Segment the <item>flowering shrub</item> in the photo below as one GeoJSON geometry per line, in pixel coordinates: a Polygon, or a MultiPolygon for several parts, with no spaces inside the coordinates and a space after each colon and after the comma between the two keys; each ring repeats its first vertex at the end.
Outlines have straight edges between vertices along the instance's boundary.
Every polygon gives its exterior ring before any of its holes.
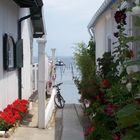
{"type": "Polygon", "coordinates": [[[0,111],[0,130],[6,131],[10,128],[14,126],[16,122],[21,120],[23,117],[28,111],[28,107],[29,103],[28,101],[23,99],[23,100],[18,99],[16,100],[11,104],[7,105],[7,107],[2,111],[0,111]]]}
{"type": "MultiPolygon", "coordinates": [[[[104,53],[102,58],[97,58],[98,67],[97,71],[94,76],[89,73],[87,73],[89,77],[84,81],[78,81],[79,89],[82,94],[83,100],[87,99],[89,103],[89,107],[84,110],[90,116],[92,123],[92,127],[87,130],[84,134],[87,140],[92,140],[96,139],[101,140],[139,140],[140,136],[140,99],[137,95],[140,91],[140,72],[127,73],[127,68],[130,64],[130,60],[134,57],[133,51],[131,50],[129,45],[134,41],[138,41],[138,37],[136,38],[129,36],[125,33],[126,17],[126,13],[128,9],[118,9],[115,14],[114,17],[117,24],[117,32],[113,33],[116,38],[116,42],[113,43],[114,47],[113,54],[109,53],[104,53]]],[[[92,65],[89,60],[88,66],[92,65]]]]}

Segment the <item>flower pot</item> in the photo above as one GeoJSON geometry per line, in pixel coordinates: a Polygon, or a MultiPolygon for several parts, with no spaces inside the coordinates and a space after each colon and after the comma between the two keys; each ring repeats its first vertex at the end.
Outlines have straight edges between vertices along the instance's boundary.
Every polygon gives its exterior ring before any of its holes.
{"type": "Polygon", "coordinates": [[[5,135],[5,131],[0,131],[0,137],[3,137],[5,135]]]}

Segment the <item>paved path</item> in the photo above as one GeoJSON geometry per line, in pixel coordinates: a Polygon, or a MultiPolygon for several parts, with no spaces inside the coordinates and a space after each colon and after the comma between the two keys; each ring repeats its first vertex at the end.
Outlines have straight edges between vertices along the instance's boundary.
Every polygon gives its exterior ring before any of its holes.
{"type": "Polygon", "coordinates": [[[84,140],[83,132],[83,128],[80,120],[81,109],[79,105],[71,104],[67,105],[66,105],[63,111],[63,129],[62,136],[61,140],[84,140]]]}
{"type": "MultiPolygon", "coordinates": [[[[56,115],[54,111],[54,114],[51,119],[47,128],[45,129],[38,129],[37,126],[37,104],[35,103],[31,113],[33,113],[33,117],[31,122],[30,122],[30,118],[27,118],[27,120],[31,123],[28,124],[25,120],[25,124],[22,124],[20,127],[16,128],[15,133],[9,138],[0,138],[0,140],[84,140],[83,131],[83,127],[86,128],[85,123],[88,120],[85,120],[85,115],[84,117],[83,112],[80,105],[73,104],[69,104],[65,105],[64,109],[57,109],[56,113],[56,115]]],[[[31,117],[30,115],[29,117],[31,117]]]]}

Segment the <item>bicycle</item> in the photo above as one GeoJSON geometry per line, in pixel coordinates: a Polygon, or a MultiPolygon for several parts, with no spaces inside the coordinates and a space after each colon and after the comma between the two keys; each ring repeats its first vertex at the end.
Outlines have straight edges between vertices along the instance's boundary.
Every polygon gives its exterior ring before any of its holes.
{"type": "Polygon", "coordinates": [[[64,83],[60,83],[55,85],[52,87],[56,88],[57,93],[56,94],[54,97],[54,101],[55,105],[59,108],[64,108],[65,102],[65,101],[60,92],[60,90],[59,86],[64,83]]]}

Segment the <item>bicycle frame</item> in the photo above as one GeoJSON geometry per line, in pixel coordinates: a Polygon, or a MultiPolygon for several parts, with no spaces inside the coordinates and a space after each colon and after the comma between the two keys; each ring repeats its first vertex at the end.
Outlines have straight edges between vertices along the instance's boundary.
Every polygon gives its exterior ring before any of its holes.
{"type": "Polygon", "coordinates": [[[64,83],[60,83],[58,84],[53,86],[55,89],[56,87],[57,92],[54,98],[55,105],[59,108],[63,108],[65,104],[65,101],[62,96],[60,92],[60,90],[59,86],[64,83]]]}

